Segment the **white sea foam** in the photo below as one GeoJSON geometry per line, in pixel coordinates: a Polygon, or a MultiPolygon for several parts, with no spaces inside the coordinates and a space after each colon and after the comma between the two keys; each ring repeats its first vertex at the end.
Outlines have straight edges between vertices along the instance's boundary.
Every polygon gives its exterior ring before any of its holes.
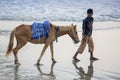
{"type": "Polygon", "coordinates": [[[38,20],[38,21],[42,20],[46,20],[46,19],[54,21],[82,21],[85,16],[86,18],[86,10],[89,8],[93,8],[94,12],[94,17],[96,21],[106,21],[115,20],[120,21],[120,8],[119,3],[120,5],[120,0],[87,0],[0,0],[0,20],[17,20],[22,21],[20,20],[29,21],[27,20],[32,21],[38,20]]]}

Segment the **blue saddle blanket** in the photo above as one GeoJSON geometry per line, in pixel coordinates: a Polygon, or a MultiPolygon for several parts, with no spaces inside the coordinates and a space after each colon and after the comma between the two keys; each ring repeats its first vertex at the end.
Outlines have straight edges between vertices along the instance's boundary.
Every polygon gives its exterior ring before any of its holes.
{"type": "Polygon", "coordinates": [[[32,39],[39,39],[44,36],[47,38],[50,30],[50,22],[48,21],[44,21],[44,23],[38,23],[34,22],[31,26],[32,32],[32,39]]]}

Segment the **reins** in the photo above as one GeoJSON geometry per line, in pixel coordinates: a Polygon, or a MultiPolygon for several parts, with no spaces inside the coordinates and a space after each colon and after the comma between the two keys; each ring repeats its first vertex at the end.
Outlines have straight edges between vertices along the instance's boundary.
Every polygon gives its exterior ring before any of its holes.
{"type": "Polygon", "coordinates": [[[75,38],[75,33],[72,27],[72,31],[75,38]]]}
{"type": "MultiPolygon", "coordinates": [[[[75,33],[72,27],[72,31],[75,38],[75,33]]],[[[77,47],[78,47],[80,46],[75,44],[75,43],[73,44],[77,47]]]]}

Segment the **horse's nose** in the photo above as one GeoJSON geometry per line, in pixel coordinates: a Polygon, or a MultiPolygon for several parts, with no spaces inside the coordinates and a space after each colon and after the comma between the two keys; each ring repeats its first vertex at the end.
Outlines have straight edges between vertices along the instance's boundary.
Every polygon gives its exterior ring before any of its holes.
{"type": "Polygon", "coordinates": [[[81,41],[78,39],[74,41],[76,42],[74,43],[79,43],[81,41]]]}

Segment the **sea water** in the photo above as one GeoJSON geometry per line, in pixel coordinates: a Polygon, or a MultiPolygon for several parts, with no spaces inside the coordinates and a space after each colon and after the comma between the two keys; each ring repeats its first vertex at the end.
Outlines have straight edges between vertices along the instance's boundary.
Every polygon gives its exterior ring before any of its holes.
{"type": "Polygon", "coordinates": [[[36,21],[34,20],[41,21],[45,20],[56,21],[78,21],[78,22],[83,20],[86,16],[86,11],[88,8],[92,8],[94,11],[94,17],[96,21],[117,21],[115,20],[120,21],[120,0],[0,0],[0,20],[11,20],[28,21],[36,21]]]}

